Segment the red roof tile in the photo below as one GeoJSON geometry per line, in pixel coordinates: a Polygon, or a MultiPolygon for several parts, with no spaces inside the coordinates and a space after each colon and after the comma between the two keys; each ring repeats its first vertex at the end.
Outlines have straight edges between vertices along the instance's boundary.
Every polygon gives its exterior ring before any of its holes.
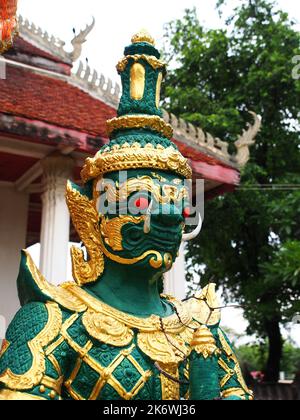
{"type": "Polygon", "coordinates": [[[106,130],[106,120],[115,117],[116,111],[99,100],[92,97],[78,88],[58,79],[36,74],[28,70],[7,66],[7,75],[5,80],[0,80],[0,112],[46,122],[51,124],[84,132],[93,135],[103,137],[107,137],[106,130]]]}

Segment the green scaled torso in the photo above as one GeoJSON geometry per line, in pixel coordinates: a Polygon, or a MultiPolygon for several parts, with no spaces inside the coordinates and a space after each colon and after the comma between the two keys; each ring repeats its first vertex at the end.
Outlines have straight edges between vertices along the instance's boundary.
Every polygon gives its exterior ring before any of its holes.
{"type": "Polygon", "coordinates": [[[217,350],[214,362],[208,356],[205,341],[194,350],[191,344],[194,334],[203,324],[203,319],[208,319],[209,309],[205,301],[209,288],[205,292],[204,299],[199,297],[184,305],[169,297],[161,297],[176,308],[175,314],[162,320],[155,316],[145,319],[134,317],[106,305],[73,283],[69,283],[57,288],[47,283],[39,273],[29,256],[23,254],[23,278],[27,283],[27,295],[21,286],[19,292],[23,297],[25,305],[16,316],[8,330],[0,358],[0,399],[49,399],[94,400],[170,400],[189,399],[190,392],[198,399],[204,399],[208,395],[218,398],[222,397],[232,399],[248,399],[252,396],[244,383],[239,367],[230,345],[225,336],[218,326],[219,320],[219,311],[212,311],[210,319],[211,326],[205,328],[212,333],[217,350]],[[30,303],[30,298],[36,301],[30,303]]]}

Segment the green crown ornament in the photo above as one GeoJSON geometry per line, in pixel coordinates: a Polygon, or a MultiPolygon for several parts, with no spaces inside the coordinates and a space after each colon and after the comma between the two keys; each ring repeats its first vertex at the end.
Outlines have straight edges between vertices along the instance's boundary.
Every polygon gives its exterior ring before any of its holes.
{"type": "Polygon", "coordinates": [[[116,65],[122,81],[122,95],[119,106],[117,117],[107,121],[107,131],[111,142],[101,149],[94,158],[88,158],[81,174],[84,182],[100,177],[107,173],[118,171],[134,169],[155,169],[174,173],[188,179],[192,178],[192,172],[188,163],[171,140],[173,135],[173,128],[163,120],[160,105],[161,84],[166,74],[166,64],[160,60],[160,53],[155,47],[154,39],[144,30],[133,36],[131,45],[125,48],[125,57],[116,65]]]}

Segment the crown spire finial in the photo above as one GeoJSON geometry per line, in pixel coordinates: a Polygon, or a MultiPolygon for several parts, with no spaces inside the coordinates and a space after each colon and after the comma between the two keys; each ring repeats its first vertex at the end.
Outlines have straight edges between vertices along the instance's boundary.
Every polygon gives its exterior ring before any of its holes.
{"type": "Polygon", "coordinates": [[[145,42],[155,46],[155,41],[154,39],[147,30],[143,28],[144,29],[142,29],[134,35],[133,36],[131,40],[133,44],[145,42]]]}

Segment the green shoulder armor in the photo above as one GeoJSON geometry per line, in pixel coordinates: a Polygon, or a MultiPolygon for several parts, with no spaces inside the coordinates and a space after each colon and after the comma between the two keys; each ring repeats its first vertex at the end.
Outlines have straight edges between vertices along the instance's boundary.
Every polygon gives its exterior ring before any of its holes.
{"type": "Polygon", "coordinates": [[[40,272],[33,261],[30,255],[27,251],[22,251],[21,261],[19,275],[17,281],[19,299],[22,307],[32,302],[40,302],[44,303],[49,302],[55,302],[65,309],[72,312],[84,312],[87,308],[83,302],[68,290],[69,282],[57,287],[48,283],[47,281],[40,272]]]}
{"type": "Polygon", "coordinates": [[[26,305],[18,312],[8,329],[0,354],[0,385],[12,390],[21,391],[31,389],[39,383],[45,373],[45,359],[43,349],[59,335],[62,324],[62,312],[58,305],[52,301],[45,304],[37,302],[26,305]]]}

